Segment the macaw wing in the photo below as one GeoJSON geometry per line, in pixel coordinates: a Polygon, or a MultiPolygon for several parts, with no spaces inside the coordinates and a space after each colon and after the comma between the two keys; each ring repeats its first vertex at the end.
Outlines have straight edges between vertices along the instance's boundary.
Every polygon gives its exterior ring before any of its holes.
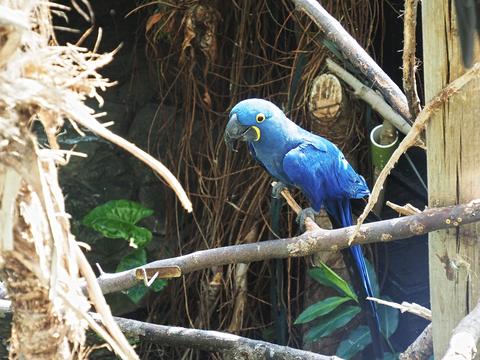
{"type": "Polygon", "coordinates": [[[322,146],[308,142],[300,145],[288,152],[284,158],[283,163],[283,167],[285,172],[295,186],[299,187],[305,194],[311,202],[314,209],[318,211],[324,202],[339,199],[362,198],[369,195],[369,190],[364,178],[356,173],[346,160],[343,155],[337,147],[330,143],[326,143],[322,146]]]}
{"type": "Polygon", "coordinates": [[[319,211],[324,200],[325,194],[323,191],[329,185],[325,175],[328,171],[329,166],[328,155],[326,149],[319,148],[310,143],[304,143],[294,148],[287,153],[283,160],[283,168],[285,173],[288,177],[293,185],[301,189],[310,201],[313,208],[317,211],[319,211]]]}

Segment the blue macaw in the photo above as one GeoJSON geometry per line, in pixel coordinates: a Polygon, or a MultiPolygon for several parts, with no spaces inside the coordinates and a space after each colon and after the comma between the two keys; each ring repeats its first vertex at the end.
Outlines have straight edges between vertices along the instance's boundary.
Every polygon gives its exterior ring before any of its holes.
{"type": "MultiPolygon", "coordinates": [[[[306,195],[314,211],[318,212],[323,206],[334,221],[344,227],[353,225],[350,200],[364,198],[370,194],[368,187],[364,178],[355,172],[342,153],[333,143],[319,136],[305,130],[287,118],[285,114],[274,104],[266,100],[253,98],[241,101],[231,110],[224,137],[227,144],[230,148],[236,140],[246,141],[252,156],[265,168],[268,173],[285,185],[297,187],[306,195]]],[[[374,296],[365,261],[360,245],[353,245],[350,249],[354,262],[359,274],[365,295],[374,296]]],[[[374,319],[377,336],[379,329],[379,320],[375,303],[369,301],[369,306],[374,319]]]]}

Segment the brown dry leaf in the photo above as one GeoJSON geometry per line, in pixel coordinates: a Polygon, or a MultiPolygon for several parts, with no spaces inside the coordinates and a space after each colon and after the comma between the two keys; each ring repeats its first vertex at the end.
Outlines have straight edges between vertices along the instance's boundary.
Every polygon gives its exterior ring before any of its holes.
{"type": "Polygon", "coordinates": [[[157,23],[161,20],[164,14],[159,12],[154,14],[149,17],[146,24],[146,28],[145,32],[147,32],[157,23]]]}

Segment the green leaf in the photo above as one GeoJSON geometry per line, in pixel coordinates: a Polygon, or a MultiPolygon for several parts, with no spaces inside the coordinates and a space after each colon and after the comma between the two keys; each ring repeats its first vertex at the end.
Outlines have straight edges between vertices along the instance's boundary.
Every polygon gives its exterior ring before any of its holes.
{"type": "Polygon", "coordinates": [[[340,305],[348,301],[353,300],[349,297],[329,297],[310,306],[305,309],[298,317],[293,324],[301,324],[309,322],[319,317],[327,314],[336,309],[340,305]]]}
{"type": "Polygon", "coordinates": [[[377,275],[373,266],[366,258],[365,261],[370,282],[372,286],[373,296],[377,298],[381,295],[380,294],[379,285],[377,275]]]}
{"type": "Polygon", "coordinates": [[[130,288],[126,291],[126,293],[130,300],[136,304],[138,304],[142,299],[148,292],[149,288],[144,285],[143,283],[140,283],[130,288]]]}
{"type": "MultiPolygon", "coordinates": [[[[380,324],[381,330],[385,338],[388,338],[397,330],[399,321],[399,310],[388,306],[378,304],[377,307],[380,319],[380,324]]],[[[385,300],[390,301],[392,300],[387,297],[384,297],[385,300]]]]}
{"type": "Polygon", "coordinates": [[[371,336],[369,327],[365,325],[361,325],[353,330],[339,345],[335,354],[339,357],[347,360],[353,358],[357,353],[361,351],[367,346],[371,343],[371,336]]]}
{"type": "Polygon", "coordinates": [[[308,273],[312,278],[321,284],[335,289],[343,295],[345,295],[356,301],[358,304],[358,300],[356,295],[348,283],[344,280],[337,274],[333,270],[323,263],[321,263],[320,266],[309,270],[308,273]]]}
{"type": "Polygon", "coordinates": [[[108,202],[93,209],[83,218],[82,223],[87,226],[99,232],[104,236],[108,238],[121,238],[131,242],[137,247],[143,247],[151,241],[152,233],[147,229],[134,225],[139,221],[144,218],[153,214],[152,210],[148,209],[137,203],[126,200],[115,200],[108,202]]]}
{"type": "Polygon", "coordinates": [[[121,259],[120,263],[117,265],[116,272],[119,272],[132,269],[146,264],[147,260],[147,257],[146,250],[142,248],[135,251],[128,255],[127,255],[121,259]]]}
{"type": "Polygon", "coordinates": [[[343,307],[338,309],[321,319],[319,323],[311,328],[305,335],[305,342],[311,342],[322,337],[327,336],[331,334],[336,330],[344,326],[352,320],[361,310],[359,306],[352,305],[354,306],[343,307]]]}

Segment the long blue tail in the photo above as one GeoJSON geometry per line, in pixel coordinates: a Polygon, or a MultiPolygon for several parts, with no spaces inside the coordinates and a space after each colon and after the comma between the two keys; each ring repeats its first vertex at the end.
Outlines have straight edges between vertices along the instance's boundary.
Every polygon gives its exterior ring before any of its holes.
{"type": "MultiPolygon", "coordinates": [[[[330,201],[325,204],[328,213],[343,227],[347,227],[353,225],[351,209],[351,204],[349,199],[341,199],[343,200],[330,201]]],[[[354,245],[349,248],[351,253],[361,281],[363,289],[366,295],[370,297],[374,296],[372,284],[370,280],[362,249],[360,245],[354,245]]],[[[379,334],[381,330],[380,325],[380,321],[376,303],[372,301],[367,301],[369,305],[372,315],[376,324],[377,329],[376,333],[379,334]]],[[[373,333],[371,337],[375,337],[373,333]]]]}

